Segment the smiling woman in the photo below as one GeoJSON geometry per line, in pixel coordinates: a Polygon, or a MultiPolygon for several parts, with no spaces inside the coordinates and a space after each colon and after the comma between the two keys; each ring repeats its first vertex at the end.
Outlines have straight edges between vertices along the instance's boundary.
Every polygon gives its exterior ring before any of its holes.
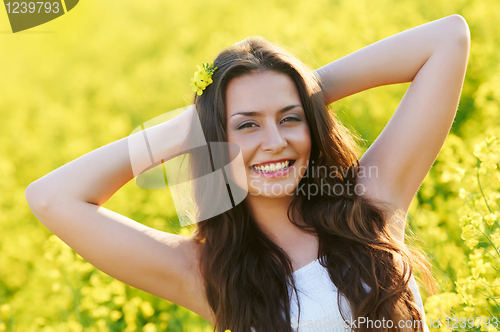
{"type": "MultiPolygon", "coordinates": [[[[404,329],[395,322],[414,321],[415,330],[427,329],[421,298],[412,275],[412,267],[419,267],[431,290],[433,285],[425,259],[403,244],[406,204],[419,187],[410,185],[423,180],[421,167],[406,174],[408,162],[428,168],[435,157],[433,148],[421,153],[418,164],[402,152],[407,148],[396,145],[403,138],[385,138],[409,125],[410,118],[418,121],[417,112],[402,111],[417,104],[408,104],[407,99],[442,76],[438,71],[427,73],[442,57],[455,63],[449,70],[450,79],[462,81],[468,47],[465,26],[462,17],[452,16],[394,36],[312,72],[290,54],[260,37],[247,38],[219,54],[213,65],[218,67],[211,84],[201,96],[195,96],[195,103],[207,141],[225,141],[236,143],[241,149],[246,168],[249,194],[244,203],[222,215],[199,223],[194,239],[201,244],[200,265],[204,278],[206,296],[213,312],[216,327],[247,331],[250,325],[258,331],[290,331],[290,312],[298,313],[300,322],[300,302],[305,302],[305,320],[323,320],[322,312],[337,319],[364,318],[374,321],[388,320],[394,323],[392,330],[404,329]],[[327,103],[374,86],[415,80],[397,114],[400,124],[388,126],[380,138],[388,141],[382,147],[378,140],[359,161],[359,148],[344,126],[325,108],[327,103]],[[313,301],[308,301],[299,295],[297,303],[290,301],[292,291],[306,292],[313,301]],[[365,167],[378,169],[376,178],[360,176],[365,167]],[[353,185],[363,185],[362,195],[348,189],[353,185]],[[404,174],[407,178],[404,188],[399,189],[397,183],[404,174]],[[315,171],[313,167],[336,171],[327,174],[315,171]],[[309,275],[296,273],[304,267],[308,267],[309,275]],[[325,186],[340,190],[323,192],[325,186]],[[316,296],[311,295],[312,289],[320,289],[316,296]],[[341,305],[346,298],[348,305],[341,305]]],[[[460,91],[456,85],[445,94],[449,112],[454,112],[460,91]]],[[[451,115],[441,111],[442,125],[429,135],[434,136],[449,129],[451,115]]],[[[354,327],[360,331],[384,330],[382,326],[365,325],[354,327]]],[[[406,145],[418,148],[421,137],[415,137],[406,145]]],[[[443,105],[444,101],[437,99],[436,104],[443,105]]],[[[438,139],[432,146],[443,144],[438,139]]]]}
{"type": "Polygon", "coordinates": [[[247,173],[249,194],[248,203],[256,196],[263,195],[267,197],[288,197],[290,202],[291,196],[304,174],[307,167],[311,150],[311,142],[309,128],[296,86],[289,76],[272,71],[262,72],[241,76],[232,80],[227,87],[226,96],[227,138],[228,142],[237,144],[241,149],[244,161],[249,169],[247,173]]]}
{"type": "MultiPolygon", "coordinates": [[[[394,35],[313,71],[283,49],[260,37],[248,38],[222,51],[214,61],[210,80],[195,92],[194,105],[176,118],[100,148],[56,170],[31,184],[26,191],[29,204],[35,214],[47,227],[95,266],[119,280],[190,309],[211,322],[218,331],[290,332],[312,327],[299,322],[334,321],[335,325],[316,327],[318,331],[417,331],[428,330],[419,290],[412,274],[417,267],[432,292],[433,282],[426,259],[404,244],[405,217],[410,203],[446,138],[455,114],[465,73],[470,41],[467,24],[461,16],[453,15],[394,35]],[[163,161],[183,153],[193,125],[199,119],[205,142],[228,142],[238,146],[242,152],[245,175],[236,180],[248,182],[249,193],[245,200],[225,212],[199,222],[191,239],[151,229],[100,206],[133,176],[128,153],[144,136],[155,147],[154,158],[163,161]],[[362,157],[354,136],[326,109],[328,103],[373,87],[402,82],[412,82],[395,114],[379,137],[362,157]],[[374,167],[376,176],[367,176],[374,167]],[[363,191],[351,190],[360,185],[363,191]]],[[[195,183],[194,199],[199,209],[214,210],[214,200],[230,189],[223,180],[220,185],[208,188],[195,183]]],[[[206,155],[192,154],[189,163],[195,179],[207,174],[206,155]]],[[[145,153],[142,162],[148,165],[153,155],[145,153]]]]}

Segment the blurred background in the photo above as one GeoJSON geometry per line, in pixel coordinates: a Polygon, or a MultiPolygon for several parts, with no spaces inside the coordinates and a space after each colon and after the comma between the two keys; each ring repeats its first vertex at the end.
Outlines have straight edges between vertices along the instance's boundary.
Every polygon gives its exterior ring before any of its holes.
{"type": "MultiPolygon", "coordinates": [[[[344,0],[289,1],[279,0],[244,2],[221,0],[146,1],[87,1],[81,2],[70,12],[49,23],[13,35],[5,10],[0,12],[0,331],[187,331],[192,332],[211,331],[213,327],[197,315],[181,307],[128,286],[95,269],[48,231],[30,212],[23,193],[29,183],[86,153],[125,136],[142,123],[166,112],[190,104],[193,96],[189,84],[198,64],[211,61],[220,50],[250,35],[261,35],[289,50],[314,69],[376,41],[412,27],[453,14],[461,14],[469,24],[472,39],[469,63],[457,116],[445,145],[412,204],[408,219],[411,231],[415,233],[414,243],[429,255],[439,287],[439,294],[429,296],[421,286],[427,319],[441,318],[441,330],[445,330],[447,314],[450,327],[456,317],[488,317],[492,320],[488,327],[483,319],[481,330],[495,330],[493,317],[500,319],[500,292],[499,263],[500,231],[498,227],[500,136],[500,44],[500,2],[493,0],[405,0],[398,1],[344,0]]],[[[402,84],[373,89],[336,102],[332,106],[342,121],[366,139],[366,148],[374,141],[391,117],[409,85],[402,84]]],[[[192,228],[180,227],[167,190],[144,190],[131,181],[104,205],[110,209],[156,229],[190,236],[192,228]]]]}

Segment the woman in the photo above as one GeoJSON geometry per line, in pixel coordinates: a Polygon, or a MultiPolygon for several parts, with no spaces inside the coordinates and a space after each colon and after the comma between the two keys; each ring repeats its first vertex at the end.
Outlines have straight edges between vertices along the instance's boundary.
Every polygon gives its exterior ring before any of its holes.
{"type": "MultiPolygon", "coordinates": [[[[419,267],[431,285],[431,278],[425,260],[404,245],[404,220],[412,199],[433,163],[448,133],[456,112],[467,63],[470,40],[467,24],[461,16],[452,15],[391,36],[311,72],[289,54],[260,38],[249,38],[222,52],[207,69],[204,83],[196,89],[195,106],[173,119],[148,129],[95,150],[61,167],[31,184],[26,191],[29,205],[39,220],[85,259],[104,272],[130,285],[183,306],[199,314],[221,331],[292,331],[297,327],[303,332],[314,326],[318,331],[357,330],[426,330],[420,295],[412,277],[413,266],[419,267]],[[138,148],[138,137],[147,137],[150,154],[134,162],[135,167],[146,169],[152,161],[164,161],[184,152],[188,141],[194,149],[192,128],[198,117],[207,142],[230,142],[240,147],[245,169],[248,194],[243,202],[224,212],[199,221],[193,239],[155,230],[101,207],[116,191],[134,177],[128,152],[138,148]],[[371,87],[404,82],[412,82],[394,115],[378,138],[358,161],[358,148],[347,131],[326,109],[327,104],[371,87]],[[301,324],[323,318],[320,325],[301,324]]],[[[195,200],[201,212],[213,207],[204,188],[196,188],[195,200]]],[[[192,154],[191,165],[194,176],[206,174],[201,154],[192,154]]],[[[220,194],[224,188],[215,188],[214,195],[220,194]]],[[[233,180],[243,187],[240,177],[233,180]]]]}

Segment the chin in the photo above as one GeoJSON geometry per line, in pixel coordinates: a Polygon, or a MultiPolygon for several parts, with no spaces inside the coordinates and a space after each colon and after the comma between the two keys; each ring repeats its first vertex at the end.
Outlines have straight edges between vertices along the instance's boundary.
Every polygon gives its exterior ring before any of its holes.
{"type": "Polygon", "coordinates": [[[249,186],[249,190],[248,192],[249,196],[259,196],[269,198],[281,198],[290,197],[294,196],[297,187],[297,183],[277,183],[261,182],[257,184],[250,182],[249,186]]]}

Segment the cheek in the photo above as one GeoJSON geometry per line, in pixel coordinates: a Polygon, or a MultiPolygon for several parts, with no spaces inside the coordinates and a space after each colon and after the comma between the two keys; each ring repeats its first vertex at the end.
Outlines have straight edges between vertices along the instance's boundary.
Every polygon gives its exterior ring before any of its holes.
{"type": "Polygon", "coordinates": [[[303,142],[304,150],[306,151],[310,151],[311,149],[311,138],[308,132],[307,135],[304,140],[303,142]]]}
{"type": "Polygon", "coordinates": [[[250,136],[243,137],[236,135],[228,135],[228,142],[231,143],[235,144],[240,148],[245,164],[251,162],[252,158],[255,153],[257,149],[258,145],[256,142],[255,138],[249,137],[250,136]]]}
{"type": "Polygon", "coordinates": [[[310,132],[308,127],[306,127],[301,130],[300,134],[299,134],[295,136],[296,145],[302,154],[307,154],[307,156],[305,157],[309,158],[309,154],[311,150],[311,141],[310,132]]]}
{"type": "Polygon", "coordinates": [[[310,153],[312,143],[311,142],[311,137],[309,127],[307,127],[306,134],[305,144],[307,148],[307,149],[310,153]]]}

